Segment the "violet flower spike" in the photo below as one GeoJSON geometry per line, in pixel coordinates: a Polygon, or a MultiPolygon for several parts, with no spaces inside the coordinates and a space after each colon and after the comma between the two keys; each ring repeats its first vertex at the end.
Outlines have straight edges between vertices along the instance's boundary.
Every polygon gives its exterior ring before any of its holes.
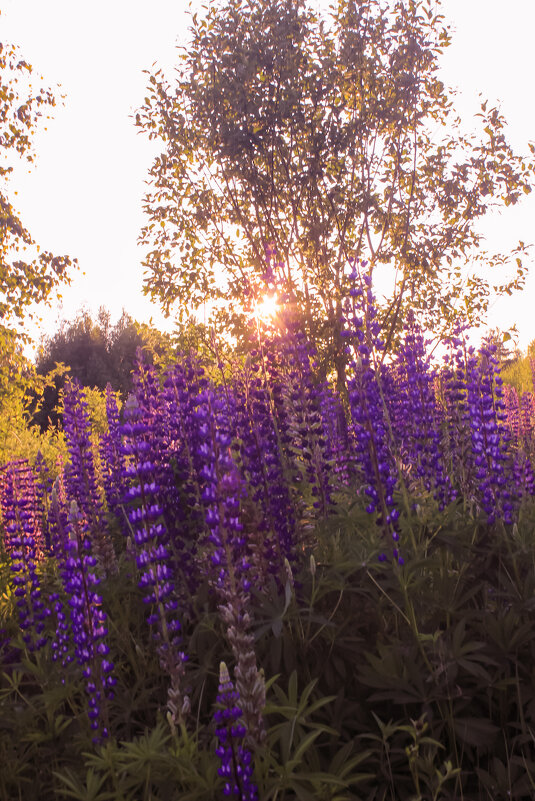
{"type": "Polygon", "coordinates": [[[69,500],[76,500],[79,511],[88,521],[90,535],[94,542],[95,554],[104,573],[110,575],[115,575],[118,571],[118,562],[106,526],[98,487],[90,436],[91,426],[84,391],[77,380],[66,382],[64,398],[64,427],[70,458],[70,464],[66,476],[66,487],[69,500]]]}
{"type": "Polygon", "coordinates": [[[24,459],[6,465],[2,470],[4,477],[0,501],[6,534],[6,550],[11,560],[12,579],[19,616],[19,622],[23,640],[30,651],[40,650],[48,640],[44,633],[46,619],[51,613],[41,599],[41,585],[36,571],[40,553],[41,533],[39,525],[40,515],[37,505],[37,496],[33,474],[29,465],[24,459]]]}
{"type": "Polygon", "coordinates": [[[107,617],[101,606],[103,598],[95,591],[100,581],[95,571],[97,561],[91,552],[91,542],[85,531],[87,524],[73,500],[69,516],[69,538],[66,544],[66,557],[62,571],[62,579],[69,601],[72,634],[75,656],[86,681],[86,691],[88,698],[88,714],[91,728],[95,733],[94,742],[99,743],[109,735],[109,721],[107,703],[113,696],[112,687],[116,684],[116,680],[112,675],[114,664],[108,660],[109,648],[105,641],[108,630],[106,626],[107,617]]]}
{"type": "Polygon", "coordinates": [[[183,690],[186,656],[181,649],[180,623],[177,613],[178,604],[174,583],[174,575],[169,565],[171,555],[168,545],[169,537],[163,521],[163,508],[159,501],[159,485],[155,479],[157,472],[152,457],[152,419],[140,406],[135,396],[130,396],[125,406],[125,422],[121,430],[125,437],[124,452],[129,461],[125,469],[125,477],[132,482],[126,493],[125,504],[135,543],[136,563],[140,573],[139,587],[145,591],[144,602],[152,608],[146,622],[157,627],[154,633],[161,667],[170,675],[171,682],[168,691],[168,706],[171,726],[183,723],[190,707],[189,699],[183,690]]]}
{"type": "Polygon", "coordinates": [[[216,726],[216,733],[219,743],[215,754],[222,760],[218,773],[225,781],[223,791],[224,796],[234,795],[241,801],[258,801],[258,790],[252,779],[253,768],[251,752],[244,746],[244,739],[246,735],[246,728],[243,722],[239,696],[230,678],[226,664],[221,662],[220,667],[217,703],[219,707],[213,716],[216,726]]]}

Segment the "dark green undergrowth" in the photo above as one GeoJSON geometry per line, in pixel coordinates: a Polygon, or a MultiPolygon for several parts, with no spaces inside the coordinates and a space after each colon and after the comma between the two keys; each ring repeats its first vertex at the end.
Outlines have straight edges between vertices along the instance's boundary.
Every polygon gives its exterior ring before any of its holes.
{"type": "MultiPolygon", "coordinates": [[[[255,755],[255,778],[261,800],[406,801],[525,799],[535,797],[535,511],[529,508],[515,527],[486,527],[459,504],[440,512],[422,500],[401,518],[404,566],[378,562],[379,530],[349,495],[315,531],[315,544],[293,576],[284,573],[254,591],[256,651],[267,681],[267,742],[255,755]]],[[[1,625],[4,629],[0,699],[0,798],[4,801],[49,801],[66,798],[88,801],[166,801],[223,798],[223,782],[219,776],[213,715],[220,660],[233,664],[211,591],[203,586],[194,599],[184,599],[183,627],[191,710],[186,728],[173,731],[165,717],[167,681],[159,666],[132,565],[123,555],[119,576],[101,585],[104,606],[109,618],[109,639],[118,682],[110,710],[111,737],[102,747],[91,744],[82,683],[75,666],[67,669],[52,661],[50,646],[37,653],[27,654],[20,637],[5,559],[2,565],[1,625]]],[[[43,563],[43,583],[50,593],[59,587],[52,563],[43,563]]]]}

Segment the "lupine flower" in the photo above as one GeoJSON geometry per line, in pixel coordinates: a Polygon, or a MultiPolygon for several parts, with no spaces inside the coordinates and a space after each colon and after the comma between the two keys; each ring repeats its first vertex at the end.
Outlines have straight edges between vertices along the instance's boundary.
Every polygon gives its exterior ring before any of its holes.
{"type": "Polygon", "coordinates": [[[191,418],[199,389],[204,380],[202,368],[196,367],[185,357],[183,363],[168,370],[161,389],[155,368],[139,360],[134,377],[135,395],[145,421],[150,425],[152,452],[153,476],[158,487],[157,500],[161,507],[167,539],[166,543],[170,549],[169,565],[180,580],[177,590],[182,603],[187,603],[186,588],[193,594],[198,586],[194,563],[199,535],[199,527],[203,527],[203,519],[199,507],[198,470],[200,466],[196,459],[196,426],[191,418]]]}
{"type": "Polygon", "coordinates": [[[482,506],[488,516],[489,524],[498,517],[506,523],[511,523],[513,506],[510,491],[507,486],[506,467],[507,457],[504,445],[505,431],[502,380],[499,375],[495,355],[496,346],[481,347],[479,361],[474,355],[469,359],[467,373],[467,384],[472,436],[472,449],[475,456],[474,460],[477,467],[478,491],[482,506]]]}
{"type": "MultiPolygon", "coordinates": [[[[60,575],[66,576],[68,572],[66,564],[69,553],[68,545],[70,530],[67,511],[64,505],[60,500],[60,481],[59,476],[55,480],[50,499],[49,525],[51,550],[59,569],[60,575]]],[[[75,660],[71,647],[71,629],[64,604],[58,593],[53,593],[49,598],[52,614],[55,618],[55,635],[51,645],[53,661],[60,661],[62,666],[66,667],[75,660]]]]}
{"type": "Polygon", "coordinates": [[[134,537],[137,566],[140,572],[139,586],[145,591],[144,602],[152,608],[146,622],[157,627],[154,634],[161,666],[170,675],[171,683],[168,692],[168,705],[172,724],[181,723],[189,710],[189,700],[183,689],[184,668],[186,657],[181,649],[180,624],[177,614],[178,603],[174,586],[173,573],[169,566],[170,554],[167,531],[163,522],[163,509],[158,500],[159,487],[155,479],[155,468],[152,458],[152,435],[151,418],[146,419],[135,397],[130,395],[125,408],[125,421],[122,427],[122,432],[125,438],[124,451],[129,461],[125,469],[125,477],[132,483],[126,492],[125,503],[128,508],[128,517],[134,537]]]}
{"type": "Polygon", "coordinates": [[[75,658],[82,669],[88,700],[88,714],[91,728],[95,733],[93,740],[98,743],[109,735],[107,701],[113,697],[112,687],[116,684],[116,679],[111,675],[114,667],[112,662],[108,660],[109,648],[105,641],[108,631],[106,626],[107,616],[101,607],[102,599],[95,589],[101,581],[94,571],[98,560],[92,555],[91,540],[87,535],[87,521],[79,512],[76,502],[72,501],[69,516],[69,538],[65,544],[66,556],[61,569],[62,578],[70,609],[71,628],[75,658]]]}
{"type": "Polygon", "coordinates": [[[258,790],[252,779],[253,768],[251,752],[246,748],[244,743],[247,730],[243,722],[239,693],[235,690],[225,663],[221,662],[220,666],[219,683],[217,702],[219,706],[214,715],[214,719],[216,726],[216,732],[219,742],[216,752],[221,761],[221,766],[218,770],[218,774],[225,780],[223,791],[225,796],[235,795],[241,801],[255,801],[258,797],[258,790]]]}
{"type": "Polygon", "coordinates": [[[125,489],[123,478],[123,460],[119,413],[116,396],[109,383],[106,388],[106,413],[108,425],[108,430],[100,439],[100,452],[102,479],[108,509],[119,521],[126,534],[126,522],[122,506],[125,489]]]}
{"type": "Polygon", "coordinates": [[[315,385],[311,367],[315,355],[303,332],[299,330],[295,321],[290,319],[286,321],[287,329],[283,336],[283,357],[286,361],[287,368],[284,377],[283,388],[287,409],[287,419],[293,448],[305,467],[305,474],[311,489],[313,500],[312,506],[322,517],[326,517],[331,502],[326,460],[326,444],[322,424],[319,391],[315,385]]]}
{"type": "Polygon", "coordinates": [[[112,575],[118,573],[118,562],[105,523],[96,477],[90,435],[91,427],[84,393],[78,381],[67,381],[65,387],[63,424],[70,457],[70,464],[65,477],[67,493],[70,501],[75,500],[80,513],[87,519],[89,532],[94,542],[95,554],[104,572],[112,575]]]}
{"type": "Polygon", "coordinates": [[[202,400],[196,413],[201,444],[198,450],[204,462],[201,474],[204,483],[202,495],[211,548],[212,574],[211,580],[220,600],[219,608],[236,661],[235,675],[248,735],[251,741],[260,742],[266,737],[262,714],[265,703],[265,685],[256,665],[253,636],[250,630],[252,622],[249,612],[250,605],[251,567],[249,548],[240,518],[240,501],[244,492],[242,482],[230,452],[231,439],[228,424],[228,411],[225,398],[216,395],[213,389],[207,389],[201,396],[202,400]]]}
{"type": "Polygon", "coordinates": [[[199,475],[202,463],[198,455],[199,441],[195,414],[199,393],[206,383],[203,367],[194,363],[192,358],[184,355],[179,362],[167,371],[162,394],[164,398],[162,447],[168,464],[173,467],[164,490],[165,521],[170,537],[176,575],[181,577],[181,584],[188,587],[192,597],[198,588],[199,574],[195,567],[198,549],[205,527],[199,475]]]}
{"type": "Polygon", "coordinates": [[[506,420],[511,432],[515,444],[518,445],[523,433],[523,428],[518,394],[515,388],[507,384],[504,388],[504,398],[506,413],[506,420]]]}
{"type": "Polygon", "coordinates": [[[523,392],[520,402],[520,412],[521,426],[527,447],[532,448],[533,444],[535,424],[535,393],[527,392],[523,392]]]}
{"type": "MultiPolygon", "coordinates": [[[[374,354],[384,347],[379,337],[380,327],[375,318],[374,298],[371,289],[371,281],[367,275],[362,278],[354,270],[349,278],[353,282],[362,280],[363,287],[354,286],[350,292],[352,303],[346,303],[347,326],[343,336],[349,344],[350,367],[352,374],[348,384],[348,393],[356,443],[357,459],[366,483],[365,492],[369,500],[366,511],[370,513],[378,512],[378,520],[384,531],[394,540],[393,555],[398,564],[404,563],[397,546],[399,535],[396,525],[399,513],[394,503],[393,494],[398,479],[397,470],[391,454],[391,440],[385,404],[382,395],[381,382],[373,363],[374,354]]],[[[383,562],[387,555],[381,554],[379,558],[383,562]]]]}
{"type": "MultiPolygon", "coordinates": [[[[45,546],[42,528],[43,509],[41,503],[41,494],[38,488],[34,472],[26,459],[19,459],[8,462],[0,469],[1,473],[10,474],[10,485],[14,490],[17,497],[25,498],[26,502],[25,517],[28,529],[32,530],[39,559],[43,555],[45,546]]],[[[0,482],[0,508],[3,504],[4,493],[7,489],[7,485],[3,486],[0,482]]]]}
{"type": "Polygon", "coordinates": [[[350,435],[344,410],[340,399],[325,381],[320,391],[320,404],[323,429],[327,446],[326,453],[327,462],[331,464],[335,479],[335,484],[347,486],[354,476],[355,468],[351,452],[354,446],[350,439],[350,435]]]}
{"type": "MultiPolygon", "coordinates": [[[[262,332],[258,331],[258,348],[250,356],[257,359],[261,369],[260,374],[271,397],[282,457],[288,462],[290,486],[300,483],[301,489],[294,502],[294,506],[300,506],[301,526],[304,534],[311,529],[311,517],[326,516],[330,503],[329,468],[326,455],[327,445],[322,424],[320,389],[316,384],[313,373],[316,368],[314,349],[301,328],[298,318],[292,310],[292,303],[282,303],[277,318],[277,324],[264,326],[262,332]]],[[[272,249],[268,248],[266,253],[273,285],[277,284],[271,270],[272,249]]],[[[282,301],[290,299],[278,285],[277,289],[282,301]]],[[[282,272],[284,264],[273,264],[282,272]]]]}
{"type": "Polygon", "coordinates": [[[278,572],[285,559],[295,560],[296,516],[282,462],[277,437],[276,425],[271,411],[268,391],[260,376],[244,374],[243,383],[239,385],[244,401],[236,411],[236,429],[241,444],[240,453],[253,507],[254,520],[250,523],[253,532],[249,539],[252,559],[259,577],[266,576],[267,572],[278,572]]]}
{"type": "Polygon", "coordinates": [[[442,507],[453,498],[453,492],[440,450],[440,435],[439,414],[435,398],[434,381],[435,377],[425,348],[424,337],[415,322],[414,317],[410,314],[405,329],[404,340],[399,350],[395,368],[396,381],[384,389],[398,450],[403,460],[402,469],[408,481],[420,481],[426,491],[432,490],[442,507]]]}
{"type": "Polygon", "coordinates": [[[48,500],[52,487],[53,481],[49,473],[49,469],[40,450],[39,449],[35,462],[33,470],[36,478],[36,490],[38,498],[38,503],[41,510],[41,530],[43,534],[44,542],[44,546],[47,551],[50,547],[50,537],[48,527],[48,500]]]}
{"type": "Polygon", "coordinates": [[[513,460],[513,470],[515,493],[519,501],[524,495],[533,495],[535,491],[535,477],[530,457],[531,443],[531,399],[528,393],[524,393],[521,401],[515,388],[505,384],[504,389],[505,418],[510,434],[510,443],[514,447],[513,460]]]}
{"type": "Polygon", "coordinates": [[[24,641],[29,650],[38,650],[46,644],[47,638],[44,633],[46,619],[50,613],[41,599],[41,585],[36,571],[41,550],[42,538],[40,527],[41,514],[37,501],[37,495],[33,473],[28,463],[24,459],[8,464],[2,468],[3,475],[2,490],[0,499],[6,534],[5,547],[11,561],[12,581],[15,588],[14,593],[19,615],[19,623],[24,641]]]}
{"type": "Polygon", "coordinates": [[[456,335],[446,340],[448,351],[444,357],[444,366],[441,372],[438,393],[442,410],[442,441],[441,448],[453,488],[452,501],[458,491],[464,498],[473,498],[476,481],[475,477],[476,469],[472,447],[470,413],[467,398],[467,361],[475,352],[467,348],[465,342],[461,339],[462,331],[458,331],[456,335]]]}

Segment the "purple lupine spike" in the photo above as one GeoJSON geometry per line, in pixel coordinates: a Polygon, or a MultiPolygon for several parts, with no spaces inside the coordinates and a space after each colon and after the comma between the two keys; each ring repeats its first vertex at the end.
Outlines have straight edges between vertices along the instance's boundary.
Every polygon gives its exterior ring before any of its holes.
{"type": "Polygon", "coordinates": [[[514,450],[513,457],[513,467],[514,483],[519,501],[525,496],[532,496],[535,492],[535,477],[530,456],[531,450],[531,434],[532,430],[531,419],[532,403],[528,393],[523,393],[521,400],[515,388],[509,385],[504,385],[505,420],[510,433],[510,443],[514,450]]]}
{"type": "Polygon", "coordinates": [[[61,504],[65,505],[67,502],[66,490],[65,485],[65,470],[66,470],[62,454],[60,452],[56,459],[56,467],[57,489],[58,499],[61,504]]]}
{"type": "Polygon", "coordinates": [[[458,331],[456,335],[447,339],[448,352],[443,357],[444,365],[440,375],[438,390],[442,412],[442,440],[441,447],[452,486],[462,497],[472,498],[476,481],[475,477],[476,469],[472,448],[470,412],[467,400],[467,361],[474,354],[474,349],[469,349],[461,338],[462,332],[458,331]]]}
{"type": "Polygon", "coordinates": [[[506,420],[511,432],[514,443],[518,444],[523,433],[523,421],[521,417],[520,402],[516,389],[509,385],[504,386],[504,398],[506,413],[506,420]]]}
{"type": "Polygon", "coordinates": [[[100,439],[100,449],[102,480],[108,509],[120,523],[123,530],[126,534],[126,522],[122,505],[125,489],[123,479],[123,460],[119,413],[116,395],[113,391],[109,382],[106,388],[106,412],[108,424],[108,430],[100,439]]]}
{"type": "Polygon", "coordinates": [[[531,496],[535,495],[535,476],[532,463],[528,453],[522,449],[518,449],[513,455],[512,462],[513,490],[512,494],[516,500],[518,506],[526,496],[531,496]]]}
{"type": "Polygon", "coordinates": [[[255,509],[254,535],[248,539],[252,550],[252,560],[259,577],[264,576],[269,572],[278,573],[285,559],[295,561],[296,520],[288,485],[285,479],[268,392],[260,377],[244,375],[242,384],[237,388],[243,400],[236,412],[237,435],[241,444],[240,452],[252,502],[255,509]]]}
{"type": "Polygon", "coordinates": [[[196,414],[201,442],[199,453],[204,463],[200,473],[203,482],[202,495],[211,553],[212,571],[211,581],[220,599],[219,608],[236,661],[235,676],[242,703],[248,738],[253,742],[262,742],[265,737],[265,727],[262,714],[265,703],[265,684],[257,668],[250,614],[251,560],[250,551],[240,518],[240,503],[244,493],[243,483],[232,458],[227,399],[216,394],[212,388],[207,388],[201,396],[196,414]]]}
{"type": "Polygon", "coordinates": [[[285,353],[288,369],[285,376],[284,388],[287,407],[287,416],[292,437],[293,448],[304,465],[304,472],[311,490],[313,499],[312,508],[323,517],[327,516],[331,504],[330,491],[325,454],[326,445],[323,433],[318,391],[315,386],[311,366],[314,360],[315,355],[303,332],[298,329],[296,322],[292,321],[289,325],[288,335],[285,342],[285,353]]]}
{"type": "Polygon", "coordinates": [[[198,437],[195,410],[199,393],[206,382],[202,366],[196,365],[191,357],[184,356],[166,374],[163,393],[166,402],[163,420],[163,437],[168,463],[172,465],[172,481],[167,483],[165,500],[166,522],[170,537],[176,569],[193,596],[197,588],[199,577],[195,567],[200,533],[205,527],[202,509],[201,491],[198,476],[202,465],[198,456],[198,437]]]}
{"type": "Polygon", "coordinates": [[[385,393],[394,431],[398,441],[398,448],[403,457],[405,478],[420,480],[425,490],[432,491],[442,507],[454,498],[454,493],[442,457],[440,446],[440,419],[435,396],[435,373],[430,368],[430,360],[427,354],[423,335],[415,323],[414,317],[410,314],[405,330],[404,340],[399,352],[395,369],[399,380],[392,385],[385,393]]]}
{"type": "Polygon", "coordinates": [[[134,373],[134,393],[130,398],[131,410],[136,406],[139,420],[150,429],[151,447],[152,474],[158,487],[158,501],[162,509],[162,514],[167,515],[166,502],[169,498],[169,489],[173,479],[172,471],[169,462],[166,438],[166,418],[168,417],[167,400],[162,390],[157,372],[154,366],[143,361],[142,354],[138,348],[138,359],[134,373]]]}
{"type": "Polygon", "coordinates": [[[91,428],[84,391],[77,380],[66,382],[64,394],[64,410],[63,423],[70,459],[70,465],[65,477],[66,490],[70,500],[75,500],[80,513],[87,519],[89,532],[94,542],[95,554],[105,574],[114,575],[118,573],[118,562],[106,526],[98,488],[90,435],[91,428]]]}
{"type": "Polygon", "coordinates": [[[65,558],[61,566],[61,575],[70,610],[71,633],[74,646],[74,654],[78,664],[82,669],[88,701],[88,714],[90,726],[94,733],[93,741],[98,744],[109,735],[108,699],[113,698],[113,687],[117,680],[112,676],[113,663],[108,660],[109,648],[105,641],[108,631],[106,626],[107,616],[101,607],[102,599],[95,589],[101,581],[94,571],[98,561],[92,554],[91,540],[87,533],[88,523],[84,516],[80,514],[76,502],[72,500],[68,523],[68,538],[65,544],[65,558]]]}
{"type": "MultiPolygon", "coordinates": [[[[183,437],[185,430],[191,428],[188,423],[190,401],[187,383],[191,371],[197,378],[198,370],[189,371],[188,364],[184,370],[178,365],[168,370],[162,389],[155,368],[145,364],[139,359],[134,376],[135,395],[145,421],[150,425],[153,448],[153,460],[154,477],[158,486],[158,502],[161,506],[167,539],[166,543],[170,549],[174,572],[181,577],[180,592],[188,588],[192,594],[196,588],[196,576],[193,567],[193,557],[196,547],[195,539],[198,533],[195,527],[196,504],[191,492],[195,487],[194,473],[186,463],[188,450],[183,437]],[[191,541],[186,544],[186,519],[191,526],[192,532],[191,541]]],[[[195,395],[195,382],[190,391],[195,395]]]]}
{"type": "Polygon", "coordinates": [[[252,754],[245,746],[245,740],[247,729],[243,722],[242,710],[240,706],[240,697],[231,680],[225,663],[221,661],[220,665],[218,694],[216,703],[219,707],[214,714],[215,728],[219,743],[215,754],[222,760],[218,773],[225,781],[223,791],[225,796],[235,795],[241,801],[257,801],[258,795],[258,790],[252,779],[253,769],[252,754]]]}
{"type": "Polygon", "coordinates": [[[239,520],[240,499],[243,489],[240,478],[230,452],[231,440],[225,399],[217,395],[212,388],[207,388],[199,397],[199,404],[196,411],[197,427],[199,438],[198,455],[203,460],[199,475],[201,483],[201,498],[204,507],[206,523],[210,533],[208,539],[211,544],[211,559],[215,572],[215,587],[223,591],[228,576],[229,566],[232,565],[233,579],[238,582],[241,589],[247,592],[250,585],[248,574],[248,548],[242,525],[239,520]]]}
{"type": "Polygon", "coordinates": [[[39,449],[33,468],[36,479],[36,490],[40,507],[42,511],[41,524],[41,529],[44,539],[44,546],[47,551],[50,549],[50,536],[48,524],[48,501],[52,487],[53,481],[41,451],[39,449]]]}
{"type": "Polygon", "coordinates": [[[495,355],[496,347],[492,345],[480,348],[479,359],[474,353],[467,362],[467,400],[470,411],[472,450],[476,467],[477,495],[490,523],[498,518],[511,524],[513,507],[510,490],[507,485],[506,462],[507,458],[504,442],[506,434],[504,423],[504,405],[502,399],[502,381],[498,373],[497,361],[495,355]]]}
{"type": "Polygon", "coordinates": [[[521,430],[527,447],[532,449],[533,445],[535,426],[535,393],[527,392],[523,392],[520,402],[520,420],[521,430]]]}
{"type": "Polygon", "coordinates": [[[326,455],[327,462],[332,464],[335,486],[348,486],[354,477],[355,469],[351,452],[354,446],[351,440],[345,413],[341,400],[325,381],[320,390],[320,404],[323,430],[327,446],[326,455]]]}
{"type": "Polygon", "coordinates": [[[42,537],[39,525],[41,514],[37,504],[37,496],[33,473],[28,463],[24,460],[6,464],[2,469],[3,477],[1,495],[0,499],[6,534],[5,549],[11,561],[12,580],[23,640],[30,651],[38,650],[46,644],[47,638],[44,633],[46,618],[51,614],[41,599],[41,588],[37,572],[37,566],[41,552],[42,537]]]}
{"type": "MultiPolygon", "coordinates": [[[[303,534],[310,529],[312,518],[327,516],[331,501],[330,472],[326,457],[327,445],[322,424],[320,390],[314,377],[314,372],[317,368],[315,351],[302,329],[292,303],[282,305],[277,317],[277,325],[272,327],[267,340],[268,348],[259,336],[259,353],[262,373],[273,400],[273,407],[281,446],[291,472],[291,484],[300,483],[301,489],[298,498],[301,510],[303,534]]],[[[268,334],[267,327],[263,334],[268,334]]]]}
{"type": "MultiPolygon", "coordinates": [[[[16,495],[26,499],[26,506],[25,517],[28,529],[32,531],[38,558],[42,557],[45,546],[42,528],[43,511],[40,502],[41,496],[38,490],[35,475],[27,459],[18,459],[6,463],[0,470],[4,472],[10,472],[16,495]]],[[[4,489],[0,483],[0,506],[3,502],[3,493],[4,489]]]]}
{"type": "MultiPolygon", "coordinates": [[[[384,532],[394,540],[393,555],[398,564],[404,563],[398,549],[399,534],[396,525],[399,513],[394,503],[393,494],[398,478],[397,469],[391,454],[391,441],[386,409],[382,395],[381,380],[374,366],[374,356],[384,347],[379,337],[380,327],[376,320],[376,314],[369,276],[360,277],[354,270],[349,278],[354,282],[361,281],[361,287],[354,286],[350,292],[351,301],[346,304],[347,326],[343,334],[348,343],[349,367],[351,376],[348,382],[348,392],[351,416],[353,420],[357,459],[366,483],[365,492],[370,500],[365,510],[369,513],[378,512],[378,520],[384,532]]],[[[382,553],[379,558],[383,562],[387,557],[382,553]]]]}
{"type": "MultiPolygon", "coordinates": [[[[65,564],[69,554],[68,544],[70,529],[68,518],[68,513],[60,499],[60,480],[58,476],[54,483],[50,498],[49,525],[51,550],[59,569],[60,575],[66,574],[67,569],[65,564]]],[[[74,659],[71,647],[72,636],[66,609],[58,593],[53,593],[50,598],[52,616],[55,616],[55,635],[51,645],[53,661],[60,661],[63,667],[67,667],[74,659]]],[[[66,681],[63,677],[62,682],[66,681]]]]}
{"type": "Polygon", "coordinates": [[[152,608],[146,622],[157,627],[154,636],[161,666],[170,676],[171,682],[168,692],[168,704],[170,722],[173,726],[182,723],[189,710],[189,700],[183,689],[186,657],[181,649],[180,624],[177,614],[178,603],[175,590],[173,572],[169,566],[171,554],[168,545],[169,538],[163,520],[163,509],[159,501],[160,488],[155,478],[157,473],[153,458],[153,440],[154,418],[149,412],[147,416],[132,394],[125,404],[125,420],[122,430],[125,441],[123,448],[128,461],[125,470],[125,476],[130,482],[125,499],[128,517],[133,533],[137,567],[140,572],[139,586],[145,591],[144,602],[152,608]]]}
{"type": "Polygon", "coordinates": [[[275,470],[280,465],[280,487],[284,486],[289,495],[290,503],[290,515],[287,528],[288,535],[286,547],[288,560],[294,561],[305,545],[303,541],[311,526],[311,512],[315,515],[314,500],[307,506],[304,495],[300,489],[303,479],[302,461],[297,450],[296,433],[300,434],[299,423],[288,400],[290,392],[288,388],[288,369],[285,339],[275,333],[268,342],[269,348],[260,340],[258,350],[251,351],[250,357],[257,372],[258,387],[267,393],[270,418],[274,429],[273,450],[275,470]]]}

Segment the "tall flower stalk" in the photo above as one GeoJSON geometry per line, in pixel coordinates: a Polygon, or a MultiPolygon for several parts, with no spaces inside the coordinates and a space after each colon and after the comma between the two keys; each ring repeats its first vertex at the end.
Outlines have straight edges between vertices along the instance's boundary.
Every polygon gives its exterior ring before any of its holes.
{"type": "Polygon", "coordinates": [[[102,598],[96,590],[100,580],[95,571],[97,560],[92,553],[91,539],[87,535],[87,521],[80,512],[75,501],[71,502],[68,523],[68,538],[64,544],[66,558],[63,562],[61,574],[70,609],[71,630],[74,647],[74,654],[78,664],[82,669],[88,701],[88,714],[91,728],[94,732],[94,741],[98,743],[109,736],[109,717],[108,702],[113,696],[113,687],[117,680],[112,676],[113,664],[108,658],[109,650],[106,639],[108,633],[106,614],[102,608],[102,598]]]}
{"type": "Polygon", "coordinates": [[[225,782],[223,792],[225,796],[235,796],[241,801],[256,801],[258,797],[258,790],[252,779],[252,754],[245,744],[247,729],[243,722],[242,711],[239,694],[235,689],[230,677],[226,664],[222,661],[220,665],[218,694],[216,703],[218,707],[214,715],[214,719],[216,726],[216,733],[219,743],[215,753],[222,762],[218,772],[225,782]]]}
{"type": "MultiPolygon", "coordinates": [[[[364,491],[368,498],[367,513],[378,513],[378,522],[387,537],[391,538],[394,544],[392,551],[394,559],[400,563],[404,563],[398,548],[399,534],[396,524],[400,514],[395,505],[393,495],[398,479],[398,472],[393,457],[390,424],[381,386],[379,366],[375,364],[375,357],[384,347],[379,337],[380,327],[377,321],[370,279],[354,270],[349,278],[353,284],[346,307],[346,326],[344,337],[348,345],[350,376],[348,383],[348,394],[356,446],[356,457],[364,482],[364,491]]],[[[387,557],[383,552],[379,558],[383,562],[387,557]]]]}
{"type": "Polygon", "coordinates": [[[80,514],[86,518],[90,535],[93,540],[96,557],[103,572],[109,575],[115,575],[118,571],[118,563],[106,525],[98,487],[91,441],[91,427],[84,392],[78,381],[68,381],[65,386],[64,405],[64,427],[70,459],[70,463],[65,476],[66,489],[69,500],[76,501],[80,514]]]}
{"type": "Polygon", "coordinates": [[[12,580],[23,640],[30,651],[40,650],[46,643],[45,620],[51,613],[42,600],[42,591],[38,573],[38,564],[42,551],[41,516],[33,473],[28,463],[24,459],[7,464],[2,470],[2,490],[0,499],[6,534],[5,547],[11,563],[12,580]]]}
{"type": "Polygon", "coordinates": [[[133,395],[126,402],[125,417],[122,432],[125,438],[124,450],[127,461],[125,468],[125,477],[130,484],[125,497],[128,517],[133,533],[137,567],[140,573],[139,587],[145,592],[144,601],[151,609],[146,622],[155,627],[154,636],[161,666],[170,677],[168,696],[169,719],[172,726],[182,724],[189,711],[189,699],[184,688],[185,663],[186,657],[181,647],[181,626],[178,616],[178,602],[175,590],[173,572],[169,565],[171,554],[168,543],[168,534],[163,521],[163,508],[159,500],[160,487],[155,479],[156,469],[152,454],[152,419],[146,416],[133,395]]]}
{"type": "Polygon", "coordinates": [[[243,399],[236,412],[237,435],[241,444],[240,454],[253,517],[250,524],[252,531],[248,539],[251,550],[251,557],[259,579],[271,572],[278,573],[285,559],[295,561],[296,521],[295,510],[284,472],[277,436],[276,424],[271,410],[269,394],[261,377],[246,367],[236,388],[243,399]]]}
{"type": "Polygon", "coordinates": [[[211,580],[220,602],[219,609],[236,662],[235,673],[237,688],[242,700],[242,709],[249,742],[262,742],[265,737],[265,728],[262,714],[265,703],[265,684],[256,664],[253,635],[251,631],[252,620],[250,612],[251,558],[248,542],[240,517],[240,503],[244,490],[242,482],[230,452],[231,440],[227,405],[224,397],[207,388],[203,394],[197,412],[198,428],[201,441],[199,452],[204,462],[201,472],[203,483],[202,496],[209,535],[209,552],[211,556],[211,580]]]}
{"type": "Polygon", "coordinates": [[[474,353],[469,359],[467,365],[467,401],[469,406],[472,441],[472,450],[476,467],[477,496],[491,524],[498,518],[507,523],[512,523],[513,506],[510,489],[507,485],[508,456],[504,446],[505,431],[504,420],[505,405],[503,401],[502,379],[498,374],[497,361],[495,357],[495,345],[481,348],[478,358],[474,353]]]}

